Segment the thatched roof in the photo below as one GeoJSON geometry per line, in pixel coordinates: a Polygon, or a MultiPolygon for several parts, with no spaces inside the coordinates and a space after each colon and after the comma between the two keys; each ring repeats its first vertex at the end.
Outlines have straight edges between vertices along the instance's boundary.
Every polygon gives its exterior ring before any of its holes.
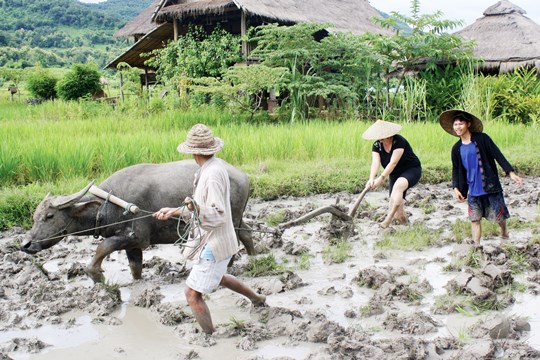
{"type": "Polygon", "coordinates": [[[368,32],[383,34],[391,34],[390,30],[382,28],[371,21],[374,16],[380,16],[376,9],[371,6],[367,0],[248,0],[185,0],[180,4],[167,6],[167,0],[155,16],[155,21],[159,23],[171,21],[175,17],[180,19],[191,16],[221,13],[241,8],[249,16],[256,16],[279,22],[294,23],[306,22],[331,23],[335,26],[329,30],[334,31],[351,32],[355,34],[362,34],[368,32]]]}
{"type": "Polygon", "coordinates": [[[501,72],[502,73],[510,71],[516,67],[526,66],[535,67],[540,71],[540,26],[524,15],[526,11],[506,0],[502,0],[486,9],[483,17],[478,19],[471,25],[455,33],[467,39],[475,40],[474,56],[485,60],[481,66],[484,70],[501,72]]]}
{"type": "Polygon", "coordinates": [[[137,36],[141,36],[147,34],[156,28],[158,24],[152,21],[153,14],[159,7],[161,0],[154,0],[151,5],[144,10],[136,17],[130,21],[123,27],[114,34],[114,37],[137,36]]]}
{"type": "Polygon", "coordinates": [[[122,54],[107,64],[105,68],[115,69],[119,63],[124,62],[128,63],[130,66],[143,69],[150,68],[143,63],[149,58],[145,57],[141,57],[141,55],[164,46],[166,41],[173,39],[173,26],[169,23],[165,23],[160,25],[159,25],[153,30],[147,34],[138,41],[122,54]]]}

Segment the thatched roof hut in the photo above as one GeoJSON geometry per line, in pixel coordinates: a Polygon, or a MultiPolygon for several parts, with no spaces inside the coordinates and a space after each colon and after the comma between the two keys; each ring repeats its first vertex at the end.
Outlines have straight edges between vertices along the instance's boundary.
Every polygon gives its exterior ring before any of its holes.
{"type": "Polygon", "coordinates": [[[154,13],[159,7],[161,0],[154,0],[150,6],[145,9],[136,17],[127,23],[127,24],[114,34],[114,37],[121,37],[134,36],[136,41],[156,28],[159,25],[152,21],[152,17],[154,13]]]}
{"type": "Polygon", "coordinates": [[[484,10],[484,17],[477,19],[474,23],[455,33],[469,40],[474,40],[476,44],[474,50],[475,57],[485,60],[480,66],[481,71],[489,73],[502,73],[510,71],[517,67],[535,67],[540,73],[540,26],[524,15],[526,11],[506,0],[502,0],[484,10]]]}
{"type": "Polygon", "coordinates": [[[174,18],[179,19],[190,17],[213,14],[222,14],[242,11],[247,17],[257,17],[263,19],[267,22],[296,23],[306,22],[319,23],[331,23],[335,26],[330,30],[337,31],[350,32],[356,34],[362,34],[368,32],[383,34],[391,34],[390,30],[385,29],[373,23],[372,18],[380,15],[378,11],[370,5],[368,0],[312,0],[308,1],[302,0],[205,0],[196,1],[185,0],[175,5],[167,5],[172,2],[170,0],[165,2],[154,18],[157,23],[172,22],[174,18]]]}
{"type": "MultiPolygon", "coordinates": [[[[232,33],[245,35],[247,27],[276,22],[281,24],[288,25],[303,22],[330,23],[334,26],[328,31],[345,32],[350,32],[354,34],[362,34],[368,32],[383,34],[391,34],[391,30],[380,27],[373,22],[372,18],[380,15],[377,10],[370,5],[368,0],[210,0],[155,0],[152,4],[133,20],[117,32],[114,36],[125,36],[132,35],[136,37],[137,43],[105,67],[114,68],[121,62],[126,62],[134,67],[145,68],[144,60],[139,58],[140,52],[146,52],[164,46],[167,40],[174,39],[188,31],[189,25],[200,25],[210,30],[219,23],[223,29],[232,33]]],[[[249,44],[244,42],[242,49],[244,55],[249,54],[249,44]]]]}

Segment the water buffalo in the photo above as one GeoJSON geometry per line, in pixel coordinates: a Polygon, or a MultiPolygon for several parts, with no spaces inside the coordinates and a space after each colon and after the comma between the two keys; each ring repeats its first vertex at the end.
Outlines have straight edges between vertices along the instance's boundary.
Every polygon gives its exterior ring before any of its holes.
{"type": "MultiPolygon", "coordinates": [[[[32,254],[51,247],[60,241],[63,235],[81,232],[77,235],[100,235],[104,240],[98,245],[95,255],[86,270],[89,275],[96,283],[103,280],[101,265],[104,258],[111,253],[118,250],[125,250],[133,278],[140,279],[142,274],[142,250],[153,244],[172,244],[179,238],[177,231],[178,222],[174,220],[164,221],[156,220],[151,216],[132,221],[125,221],[146,215],[145,211],[154,212],[165,206],[180,205],[186,196],[192,196],[194,172],[199,168],[193,160],[184,160],[170,163],[134,165],[117,171],[98,186],[105,191],[139,207],[142,211],[137,214],[126,213],[124,209],[93,195],[87,193],[92,183],[77,193],[66,196],[47,196],[38,206],[33,216],[34,224],[29,233],[29,239],[20,247],[23,251],[32,254]],[[105,226],[109,224],[116,224],[94,231],[95,226],[105,226]]],[[[229,174],[231,186],[231,206],[234,226],[238,228],[247,228],[242,218],[249,194],[249,185],[247,177],[242,171],[228,164],[227,170],[229,174]]],[[[249,254],[255,254],[250,231],[237,231],[237,235],[249,254]]]]}

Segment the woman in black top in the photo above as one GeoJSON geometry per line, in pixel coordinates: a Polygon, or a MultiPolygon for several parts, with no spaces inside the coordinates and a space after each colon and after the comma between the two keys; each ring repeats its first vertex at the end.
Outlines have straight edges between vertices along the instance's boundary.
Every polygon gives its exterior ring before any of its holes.
{"type": "Polygon", "coordinates": [[[418,182],[422,173],[421,165],[420,161],[405,138],[397,134],[401,129],[401,125],[385,121],[379,120],[363,133],[363,138],[369,140],[376,140],[372,147],[372,162],[369,180],[366,184],[366,188],[376,189],[382,184],[385,178],[389,177],[390,204],[388,213],[385,219],[381,224],[381,227],[385,228],[389,226],[394,218],[401,223],[408,223],[407,215],[404,210],[404,200],[407,190],[418,182]],[[378,169],[381,164],[383,168],[381,175],[377,177],[378,169]]]}

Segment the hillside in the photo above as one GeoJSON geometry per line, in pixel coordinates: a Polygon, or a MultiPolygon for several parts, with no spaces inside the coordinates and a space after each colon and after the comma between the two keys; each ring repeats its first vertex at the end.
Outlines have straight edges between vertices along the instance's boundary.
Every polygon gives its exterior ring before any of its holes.
{"type": "Polygon", "coordinates": [[[113,38],[113,34],[128,21],[134,17],[150,4],[151,0],[110,0],[97,4],[88,4],[73,0],[0,0],[0,62],[0,66],[6,66],[20,68],[35,65],[38,61],[44,66],[64,66],[77,62],[93,61],[102,66],[110,57],[109,53],[126,46],[121,40],[113,38]]]}

